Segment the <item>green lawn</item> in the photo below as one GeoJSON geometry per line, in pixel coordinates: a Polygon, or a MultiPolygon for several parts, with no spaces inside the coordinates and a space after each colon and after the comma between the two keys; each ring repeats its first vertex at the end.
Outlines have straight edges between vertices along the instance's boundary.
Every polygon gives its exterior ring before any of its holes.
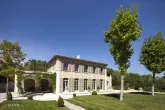
{"type": "Polygon", "coordinates": [[[43,101],[27,100],[15,100],[11,101],[4,101],[4,102],[0,104],[0,110],[70,110],[65,107],[60,108],[57,106],[57,102],[55,101],[43,101]]]}
{"type": "Polygon", "coordinates": [[[101,95],[80,96],[72,98],[67,100],[72,103],[83,107],[90,110],[165,110],[165,95],[160,95],[156,94],[155,96],[140,94],[130,94],[126,93],[128,94],[124,94],[124,101],[119,101],[118,97],[120,96],[118,95],[113,95],[109,96],[101,95]]]}

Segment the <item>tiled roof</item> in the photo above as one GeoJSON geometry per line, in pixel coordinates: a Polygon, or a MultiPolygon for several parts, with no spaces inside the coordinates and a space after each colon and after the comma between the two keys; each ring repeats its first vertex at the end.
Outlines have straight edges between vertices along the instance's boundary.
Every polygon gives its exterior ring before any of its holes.
{"type": "Polygon", "coordinates": [[[70,57],[58,55],[54,55],[56,56],[52,57],[50,61],[48,61],[48,65],[49,64],[53,61],[57,59],[56,58],[66,59],[71,60],[84,62],[88,63],[97,64],[98,64],[106,66],[109,65],[104,63],[92,61],[88,60],[80,59],[70,57]]]}

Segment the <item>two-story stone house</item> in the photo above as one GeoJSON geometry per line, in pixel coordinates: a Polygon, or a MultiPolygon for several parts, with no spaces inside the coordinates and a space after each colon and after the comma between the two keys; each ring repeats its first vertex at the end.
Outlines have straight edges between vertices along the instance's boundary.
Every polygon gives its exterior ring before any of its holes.
{"type": "Polygon", "coordinates": [[[90,87],[91,90],[96,90],[98,86],[101,90],[107,90],[112,84],[110,83],[112,82],[107,80],[107,68],[106,70],[107,64],[86,60],[80,59],[80,56],[77,56],[77,58],[66,57],[66,56],[55,55],[48,63],[48,72],[56,72],[56,93],[61,93],[66,91],[70,92],[74,92],[76,91],[81,92],[85,91],[90,87]]]}

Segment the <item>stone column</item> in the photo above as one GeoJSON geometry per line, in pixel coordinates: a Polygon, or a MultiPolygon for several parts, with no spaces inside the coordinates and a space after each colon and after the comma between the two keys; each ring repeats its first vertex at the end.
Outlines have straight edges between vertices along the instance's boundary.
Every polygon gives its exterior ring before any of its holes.
{"type": "Polygon", "coordinates": [[[105,86],[104,85],[105,89],[106,91],[107,89],[107,69],[105,69],[105,75],[104,73],[105,77],[105,84],[104,82],[105,86]]]}
{"type": "Polygon", "coordinates": [[[56,94],[59,94],[60,92],[60,78],[59,71],[56,71],[56,94]]]}
{"type": "Polygon", "coordinates": [[[110,75],[110,83],[109,81],[110,85],[111,90],[112,88],[112,75],[110,75]]]}
{"type": "Polygon", "coordinates": [[[18,94],[18,90],[17,83],[17,75],[15,73],[14,82],[14,93],[18,94]]]}
{"type": "Polygon", "coordinates": [[[61,62],[58,58],[56,61],[56,66],[54,70],[52,71],[55,72],[56,72],[56,94],[59,94],[60,92],[60,74],[61,68],[62,64],[61,66],[61,62]]]}

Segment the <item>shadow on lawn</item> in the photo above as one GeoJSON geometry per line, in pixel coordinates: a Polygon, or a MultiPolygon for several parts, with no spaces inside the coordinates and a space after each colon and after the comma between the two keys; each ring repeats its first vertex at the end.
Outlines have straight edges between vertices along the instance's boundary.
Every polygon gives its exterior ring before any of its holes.
{"type": "MultiPolygon", "coordinates": [[[[123,93],[126,94],[134,94],[147,95],[151,95],[151,93],[147,92],[131,92],[127,93],[123,93]]],[[[105,96],[112,97],[119,99],[120,99],[120,94],[114,93],[116,94],[105,94],[105,96]]]]}
{"type": "Polygon", "coordinates": [[[120,99],[120,94],[105,94],[105,96],[112,97],[119,99],[120,99]]]}
{"type": "Polygon", "coordinates": [[[147,92],[130,92],[130,94],[136,94],[147,95],[151,95],[151,93],[147,92]]]}

